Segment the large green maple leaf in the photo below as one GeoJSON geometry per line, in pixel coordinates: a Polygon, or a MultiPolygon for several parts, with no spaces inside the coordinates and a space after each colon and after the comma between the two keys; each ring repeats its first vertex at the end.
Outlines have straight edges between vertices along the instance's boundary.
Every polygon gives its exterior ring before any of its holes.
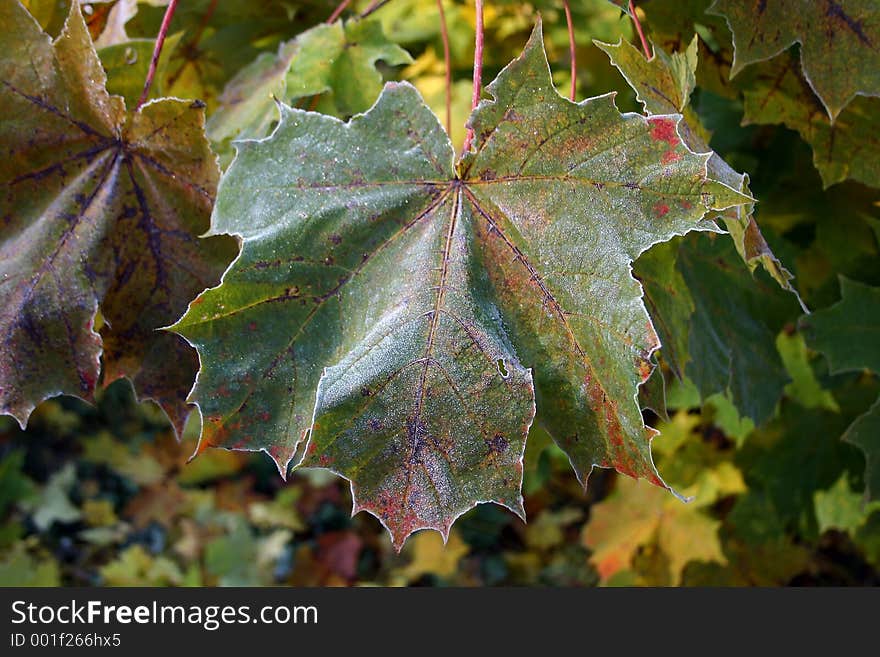
{"type": "Polygon", "coordinates": [[[760,0],[756,3],[739,0],[717,0],[708,11],[725,17],[732,31],[735,49],[731,75],[735,75],[747,65],[774,57],[797,42],[801,43],[801,57],[804,76],[823,103],[832,122],[856,94],[880,96],[880,14],[875,0],[760,0]]]}
{"type": "Polygon", "coordinates": [[[215,283],[235,252],[230,238],[203,241],[196,237],[206,229],[219,171],[204,134],[203,106],[180,100],[161,100],[127,114],[122,99],[106,92],[104,74],[77,4],[73,3],[62,33],[54,42],[17,0],[0,2],[0,140],[4,156],[0,166],[0,412],[13,414],[23,425],[36,404],[48,397],[65,393],[91,400],[104,360],[104,384],[126,375],[132,379],[139,395],[157,400],[180,431],[190,410],[185,400],[198,366],[196,354],[177,336],[155,330],[174,321],[194,295],[215,283]],[[96,317],[99,310],[104,324],[97,333],[96,317]]]}
{"type": "Polygon", "coordinates": [[[637,388],[651,373],[650,357],[659,345],[630,263],[649,246],[698,227],[705,212],[752,200],[706,176],[708,154],[696,155],[680,141],[677,116],[620,115],[610,94],[575,104],[561,97],[553,87],[539,26],[522,54],[501,72],[470,119],[476,145],[455,165],[453,147],[438,120],[409,84],[387,84],[374,107],[348,122],[283,106],[279,126],[268,140],[244,141],[220,186],[212,231],[242,236],[242,253],[224,275],[222,285],[201,295],[174,328],[199,350],[202,368],[192,396],[204,419],[201,446],[266,450],[284,473],[305,437],[301,465],[326,467],[351,480],[355,510],[367,510],[383,521],[398,547],[415,530],[432,527],[446,534],[455,518],[478,502],[493,500],[523,516],[521,490],[523,446],[537,405],[544,425],[567,455],[584,485],[593,466],[610,467],[665,487],[649,455],[653,430],[644,425],[636,398],[637,388]]]}

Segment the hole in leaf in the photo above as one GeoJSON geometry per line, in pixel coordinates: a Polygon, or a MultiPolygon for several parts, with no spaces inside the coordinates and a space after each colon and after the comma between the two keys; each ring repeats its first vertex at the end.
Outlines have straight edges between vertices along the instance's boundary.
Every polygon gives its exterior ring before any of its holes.
{"type": "Polygon", "coordinates": [[[505,363],[503,359],[499,358],[496,363],[499,372],[502,377],[506,379],[509,375],[509,373],[505,366],[505,363]]]}

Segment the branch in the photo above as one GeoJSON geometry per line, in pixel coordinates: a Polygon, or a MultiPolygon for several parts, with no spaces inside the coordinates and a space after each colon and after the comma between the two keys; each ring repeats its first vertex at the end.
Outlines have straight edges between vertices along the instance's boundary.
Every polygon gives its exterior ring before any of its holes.
{"type": "Polygon", "coordinates": [[[135,108],[135,113],[145,103],[149,95],[150,90],[157,68],[158,62],[164,42],[170,26],[171,21],[177,5],[178,0],[170,0],[162,21],[156,40],[143,90],[140,98],[135,108]]]}
{"type": "MultiPolygon", "coordinates": [[[[483,4],[482,0],[475,0],[476,22],[475,52],[474,57],[473,86],[472,102],[471,109],[475,109],[479,103],[481,92],[481,85],[483,58],[484,35],[483,12],[483,4]]],[[[472,128],[468,128],[465,141],[463,147],[463,153],[469,150],[474,138],[474,132],[472,128]]]]}
{"type": "Polygon", "coordinates": [[[644,53],[647,59],[651,59],[653,55],[645,37],[642,27],[638,18],[633,0],[629,0],[629,8],[631,17],[640,39],[644,53]]]}

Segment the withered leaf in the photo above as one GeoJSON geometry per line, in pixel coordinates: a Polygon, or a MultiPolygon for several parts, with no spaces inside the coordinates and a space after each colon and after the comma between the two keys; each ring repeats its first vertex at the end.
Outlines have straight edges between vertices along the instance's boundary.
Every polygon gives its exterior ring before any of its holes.
{"type": "Polygon", "coordinates": [[[176,320],[194,295],[215,283],[236,250],[230,238],[198,239],[207,226],[219,171],[204,134],[204,116],[201,104],[165,98],[128,113],[121,98],[107,93],[104,75],[77,4],[73,4],[62,32],[54,42],[17,0],[0,3],[0,97],[0,143],[4,152],[0,168],[0,412],[13,414],[23,425],[37,403],[51,396],[67,393],[91,400],[104,362],[104,385],[122,376],[131,377],[139,396],[157,400],[180,432],[190,410],[185,399],[198,366],[196,355],[178,336],[155,330],[176,320]]]}

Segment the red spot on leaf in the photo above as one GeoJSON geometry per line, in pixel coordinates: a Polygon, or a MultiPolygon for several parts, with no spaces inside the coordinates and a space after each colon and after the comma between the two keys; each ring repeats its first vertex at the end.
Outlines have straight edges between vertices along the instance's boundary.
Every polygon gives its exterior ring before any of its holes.
{"type": "Polygon", "coordinates": [[[667,165],[677,161],[681,159],[681,155],[674,150],[670,149],[665,152],[661,159],[662,164],[667,165]]]}
{"type": "Polygon", "coordinates": [[[676,126],[675,122],[667,118],[655,118],[647,119],[651,125],[651,137],[657,141],[663,141],[673,146],[679,145],[679,138],[676,130],[676,126]]]}
{"type": "Polygon", "coordinates": [[[655,215],[659,217],[665,216],[669,211],[669,206],[665,203],[659,202],[653,206],[653,210],[655,215]]]}
{"type": "Polygon", "coordinates": [[[681,208],[686,209],[684,210],[689,210],[693,208],[693,204],[687,200],[683,200],[680,204],[681,208]]]}
{"type": "Polygon", "coordinates": [[[255,331],[257,328],[257,323],[252,321],[248,325],[248,329],[251,331],[255,331]]]}

